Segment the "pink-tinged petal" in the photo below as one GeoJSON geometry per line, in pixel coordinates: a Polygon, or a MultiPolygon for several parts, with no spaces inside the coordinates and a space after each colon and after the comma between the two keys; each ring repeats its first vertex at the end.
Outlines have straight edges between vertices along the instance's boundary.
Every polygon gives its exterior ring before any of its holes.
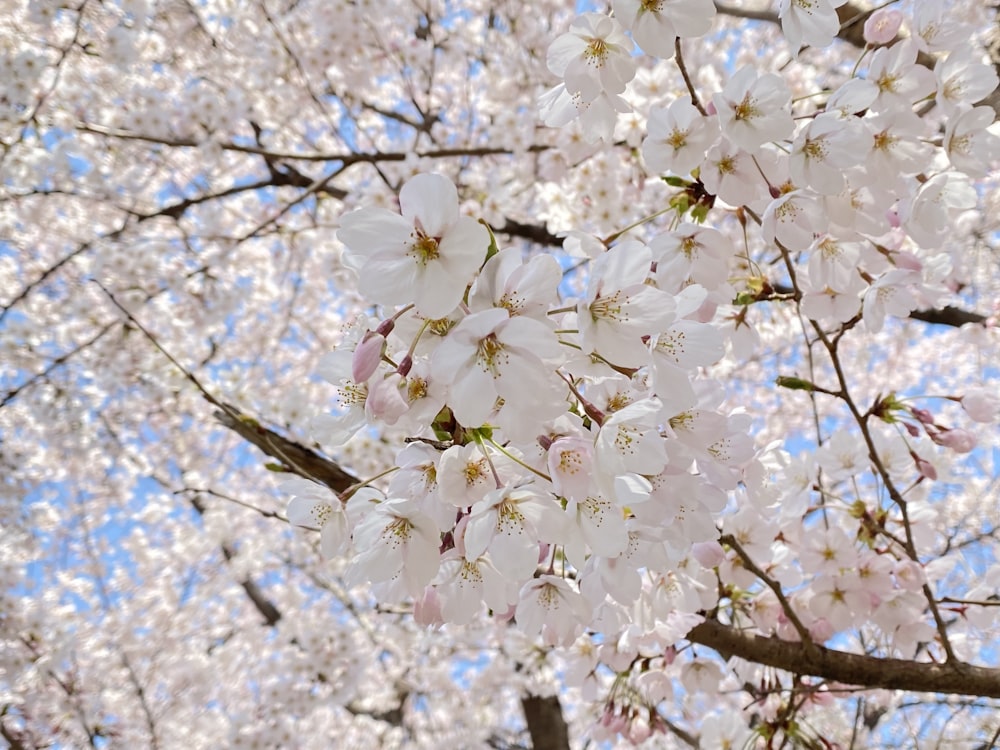
{"type": "Polygon", "coordinates": [[[570,63],[583,55],[587,48],[587,44],[581,37],[571,33],[567,33],[556,38],[549,46],[546,60],[549,70],[556,76],[563,77],[570,63]]]}
{"type": "Polygon", "coordinates": [[[289,501],[286,512],[289,522],[294,525],[314,529],[321,529],[335,511],[330,503],[321,501],[313,497],[296,496],[289,501]]]}
{"type": "Polygon", "coordinates": [[[387,251],[399,254],[404,253],[410,242],[411,223],[401,216],[385,209],[370,207],[360,209],[342,217],[340,227],[337,231],[337,236],[348,248],[350,253],[356,256],[369,257],[374,254],[387,251]]]}
{"type": "Polygon", "coordinates": [[[671,59],[675,53],[674,44],[678,35],[677,30],[671,21],[659,13],[639,13],[632,31],[636,42],[645,53],[665,59],[671,59]]]}
{"type": "MultiPolygon", "coordinates": [[[[419,544],[419,549],[408,549],[404,556],[404,562],[402,570],[403,577],[406,582],[408,591],[415,596],[422,591],[425,586],[431,582],[438,571],[440,562],[439,554],[436,549],[428,549],[419,544]]],[[[409,546],[413,546],[412,539],[409,546]]]]}
{"type": "Polygon", "coordinates": [[[479,558],[485,553],[493,538],[496,527],[496,514],[494,510],[489,510],[473,515],[466,524],[464,536],[465,556],[466,560],[473,561],[479,558]]]}
{"type": "Polygon", "coordinates": [[[446,268],[450,274],[466,286],[471,283],[476,272],[482,264],[490,244],[490,236],[485,226],[473,218],[464,216],[458,218],[441,238],[438,249],[440,254],[439,262],[446,268]]]}
{"type": "Polygon", "coordinates": [[[416,310],[420,315],[432,319],[438,319],[446,317],[455,310],[464,295],[467,284],[455,283],[454,279],[442,268],[428,266],[422,273],[418,273],[414,285],[410,290],[416,310]]]}
{"type": "Polygon", "coordinates": [[[570,536],[570,523],[566,514],[551,495],[536,496],[533,500],[518,503],[518,509],[525,520],[534,530],[540,541],[555,543],[562,543],[570,536]]]}
{"type": "Polygon", "coordinates": [[[418,289],[418,267],[415,262],[397,257],[387,253],[381,253],[367,261],[360,272],[359,291],[373,302],[380,304],[404,304],[412,299],[414,291],[418,289]]]}
{"type": "Polygon", "coordinates": [[[649,274],[652,259],[650,249],[639,241],[628,240],[612,248],[595,263],[591,284],[600,284],[606,289],[617,289],[644,283],[649,274]]]}
{"type": "Polygon", "coordinates": [[[350,538],[348,523],[346,514],[338,511],[334,513],[323,527],[321,533],[321,553],[325,559],[330,559],[341,553],[346,547],[350,538]]]}
{"type": "Polygon", "coordinates": [[[358,555],[351,568],[348,577],[348,582],[352,585],[357,585],[366,581],[379,582],[390,580],[398,574],[403,565],[402,552],[400,546],[393,546],[380,539],[376,544],[370,545],[358,555]]]}
{"type": "Polygon", "coordinates": [[[399,198],[402,215],[413,225],[418,226],[430,237],[435,238],[443,236],[449,228],[459,217],[457,189],[450,179],[439,174],[419,174],[409,180],[401,189],[399,198]]]}
{"type": "Polygon", "coordinates": [[[499,336],[504,345],[528,352],[540,359],[560,359],[563,355],[563,349],[552,329],[540,322],[530,318],[516,317],[509,320],[500,331],[499,336]]]}
{"type": "Polygon", "coordinates": [[[451,386],[448,402],[458,422],[466,427],[475,428],[485,424],[493,410],[496,401],[497,393],[494,380],[491,374],[485,371],[478,364],[473,364],[451,386]]]}
{"type": "Polygon", "coordinates": [[[537,541],[530,538],[521,524],[511,518],[500,518],[497,522],[498,529],[490,545],[490,556],[500,573],[510,580],[522,581],[532,576],[537,566],[537,541]]]}

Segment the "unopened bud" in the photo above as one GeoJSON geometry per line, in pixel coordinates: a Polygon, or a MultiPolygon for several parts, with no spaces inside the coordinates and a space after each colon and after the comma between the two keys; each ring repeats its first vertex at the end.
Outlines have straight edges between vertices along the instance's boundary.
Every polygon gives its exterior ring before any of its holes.
{"type": "Polygon", "coordinates": [[[960,402],[963,408],[975,422],[989,423],[996,421],[1000,415],[1000,395],[995,391],[991,391],[984,388],[972,388],[965,395],[961,397],[960,402]]]}
{"type": "Polygon", "coordinates": [[[873,13],[865,22],[863,33],[865,41],[872,45],[882,45],[891,43],[895,39],[903,20],[903,15],[899,10],[883,8],[873,13]]]}
{"type": "Polygon", "coordinates": [[[977,441],[973,434],[963,429],[943,429],[938,432],[930,435],[933,441],[938,444],[949,448],[957,453],[967,453],[971,451],[976,447],[977,441]]]}
{"type": "Polygon", "coordinates": [[[938,477],[936,469],[931,463],[914,452],[912,450],[910,454],[914,461],[917,469],[921,476],[931,480],[936,480],[938,477]]]}
{"type": "Polygon", "coordinates": [[[375,373],[381,360],[385,340],[383,336],[367,332],[362,340],[355,349],[352,361],[352,378],[355,383],[364,383],[375,373]]]}

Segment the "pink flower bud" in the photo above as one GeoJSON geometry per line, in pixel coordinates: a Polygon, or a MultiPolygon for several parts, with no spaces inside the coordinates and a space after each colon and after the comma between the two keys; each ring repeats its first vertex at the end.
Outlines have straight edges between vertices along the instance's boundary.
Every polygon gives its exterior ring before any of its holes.
{"type": "Polygon", "coordinates": [[[920,429],[915,425],[909,422],[901,422],[909,434],[913,437],[920,437],[920,429]]]}
{"type": "Polygon", "coordinates": [[[988,423],[996,421],[1000,415],[1000,395],[995,391],[990,391],[984,388],[971,388],[960,400],[961,404],[972,420],[977,422],[988,423]]]}
{"type": "Polygon", "coordinates": [[[903,20],[903,15],[899,10],[883,8],[873,13],[864,24],[864,38],[870,45],[879,45],[891,43],[896,37],[903,20]]]}
{"type": "Polygon", "coordinates": [[[396,372],[400,375],[405,378],[409,373],[412,368],[413,362],[412,357],[408,354],[403,357],[398,366],[396,372]]]}
{"type": "Polygon", "coordinates": [[[652,733],[648,720],[643,715],[638,715],[630,724],[627,731],[627,736],[630,742],[637,744],[644,742],[652,733]]]}
{"type": "Polygon", "coordinates": [[[911,414],[922,423],[931,425],[934,424],[934,417],[928,410],[912,407],[910,409],[911,414]]]}
{"type": "Polygon", "coordinates": [[[915,453],[911,451],[911,456],[914,460],[916,466],[919,473],[924,477],[931,480],[936,480],[938,477],[936,469],[932,464],[915,453]]]}
{"type": "Polygon", "coordinates": [[[963,429],[943,429],[939,432],[931,435],[932,440],[936,443],[949,448],[958,453],[967,453],[971,451],[975,448],[977,441],[973,434],[963,429]]]}
{"type": "Polygon", "coordinates": [[[352,361],[352,378],[355,383],[364,383],[374,374],[380,362],[385,341],[384,337],[367,332],[362,340],[356,347],[352,361]]]}
{"type": "Polygon", "coordinates": [[[667,666],[673,664],[677,656],[677,649],[672,645],[666,648],[663,655],[664,661],[667,666]]]}

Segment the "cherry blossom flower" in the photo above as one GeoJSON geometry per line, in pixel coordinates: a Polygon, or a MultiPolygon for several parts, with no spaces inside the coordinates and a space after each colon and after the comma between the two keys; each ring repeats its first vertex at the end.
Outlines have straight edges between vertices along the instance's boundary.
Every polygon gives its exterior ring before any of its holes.
{"type": "Polygon", "coordinates": [[[556,38],[548,48],[547,64],[550,71],[564,80],[567,91],[572,95],[579,95],[583,103],[593,102],[601,93],[616,95],[622,93],[635,73],[635,63],[631,55],[633,46],[618,21],[611,17],[596,13],[583,13],[574,20],[568,32],[556,38]]]}
{"type": "Polygon", "coordinates": [[[380,208],[362,208],[342,218],[338,236],[348,248],[347,261],[359,270],[359,289],[375,303],[390,305],[414,303],[418,312],[429,318],[443,318],[454,310],[484,259],[490,241],[488,231],[474,219],[459,215],[457,190],[449,178],[436,174],[422,174],[414,177],[402,187],[399,197],[401,216],[380,208]]]}
{"type": "Polygon", "coordinates": [[[976,107],[969,109],[963,109],[948,119],[945,130],[944,147],[948,157],[954,167],[972,177],[984,177],[992,165],[1000,161],[1000,136],[988,130],[996,118],[996,112],[990,107],[976,107]]]}
{"type": "Polygon", "coordinates": [[[506,309],[511,317],[525,316],[544,321],[551,300],[561,281],[562,273],[558,263],[553,257],[546,255],[534,256],[524,263],[520,250],[509,248],[500,251],[486,263],[476,281],[469,298],[469,305],[472,310],[479,311],[494,307],[506,309]]]}
{"type": "Polygon", "coordinates": [[[914,3],[913,24],[913,37],[921,50],[930,53],[951,51],[970,39],[970,27],[959,20],[950,12],[947,4],[938,0],[919,0],[914,3]]]}
{"type": "Polygon", "coordinates": [[[354,586],[364,581],[381,582],[400,577],[410,595],[418,596],[438,572],[440,537],[436,525],[428,516],[420,511],[415,500],[390,499],[377,505],[355,527],[353,537],[355,549],[359,551],[347,573],[347,581],[354,586]]]}
{"type": "Polygon", "coordinates": [[[726,84],[722,92],[714,95],[713,100],[723,134],[736,145],[752,153],[764,143],[788,138],[795,128],[789,107],[791,94],[783,80],[773,73],[759,76],[752,67],[746,66],[739,70],[726,84]]]}
{"type": "Polygon", "coordinates": [[[747,205],[752,204],[765,195],[767,186],[748,152],[738,147],[726,138],[723,138],[709,150],[701,170],[701,178],[707,190],[718,196],[727,203],[733,206],[747,205]]]}
{"type": "Polygon", "coordinates": [[[492,308],[466,317],[448,335],[434,354],[431,373],[437,378],[450,381],[448,401],[456,417],[464,426],[477,427],[487,422],[498,398],[502,399],[519,413],[542,418],[552,418],[562,411],[562,388],[552,374],[564,354],[551,328],[535,319],[523,316],[512,317],[505,308],[492,308]]]}
{"type": "Polygon", "coordinates": [[[901,269],[894,269],[883,274],[872,284],[864,295],[863,306],[863,316],[867,327],[874,332],[881,330],[886,314],[904,318],[916,307],[917,302],[910,288],[920,277],[912,271],[901,269]]]}
{"type": "Polygon", "coordinates": [[[565,547],[567,559],[576,566],[582,568],[585,562],[585,544],[592,554],[607,558],[617,558],[629,544],[622,508],[612,501],[598,494],[594,494],[579,500],[569,500],[566,511],[571,523],[576,527],[569,530],[565,547]]]}
{"type": "Polygon", "coordinates": [[[874,112],[893,111],[909,111],[912,104],[934,92],[935,88],[934,74],[926,68],[916,63],[918,49],[915,43],[910,39],[876,50],[870,62],[867,79],[879,87],[879,93],[872,105],[874,112]]]}
{"type": "Polygon", "coordinates": [[[850,434],[841,430],[831,435],[827,442],[816,451],[816,458],[823,470],[824,474],[834,480],[850,478],[867,469],[869,463],[867,452],[864,446],[851,438],[850,434]]]}
{"type": "Polygon", "coordinates": [[[578,319],[581,336],[584,346],[616,364],[628,366],[637,366],[645,363],[649,353],[642,339],[673,319],[675,303],[669,295],[645,283],[649,275],[652,257],[649,247],[637,241],[629,240],[616,246],[600,257],[594,264],[586,296],[578,305],[578,319]]]}
{"type": "Polygon", "coordinates": [[[517,597],[506,580],[487,557],[469,560],[457,551],[452,551],[443,557],[435,585],[441,601],[441,613],[445,621],[461,625],[471,623],[480,612],[484,603],[493,611],[502,612],[517,601],[517,597]]]}
{"type": "Polygon", "coordinates": [[[921,185],[903,217],[903,225],[909,235],[921,246],[927,248],[939,247],[950,233],[955,217],[959,212],[976,208],[977,196],[966,175],[955,172],[945,172],[932,177],[921,185]]]}
{"type": "Polygon", "coordinates": [[[342,503],[338,497],[326,487],[302,478],[292,478],[281,484],[281,491],[293,496],[288,504],[287,513],[289,522],[295,525],[320,530],[320,549],[324,558],[329,559],[343,552],[350,540],[349,524],[342,503]]]}
{"type": "Polygon", "coordinates": [[[579,118],[586,140],[591,143],[598,141],[610,142],[613,137],[618,115],[633,111],[624,99],[616,94],[600,93],[592,101],[584,101],[582,95],[568,91],[564,83],[559,85],[540,95],[538,102],[541,119],[548,126],[557,128],[562,127],[579,118]]]}
{"type": "Polygon", "coordinates": [[[681,97],[670,104],[669,108],[653,108],[647,123],[648,134],[642,145],[642,154],[648,168],[658,173],[671,172],[684,176],[701,164],[707,150],[718,138],[718,127],[716,119],[703,117],[692,104],[689,97],[681,97]]]}
{"type": "Polygon", "coordinates": [[[930,153],[930,147],[919,140],[924,135],[924,123],[908,110],[895,109],[890,113],[882,114],[868,121],[872,134],[871,146],[865,161],[867,173],[874,187],[894,187],[900,184],[900,177],[915,174],[921,171],[927,160],[930,153]]]}
{"type": "Polygon", "coordinates": [[[676,322],[651,342],[652,366],[654,389],[661,401],[665,413],[676,414],[696,406],[697,398],[690,379],[690,373],[698,368],[713,364],[721,358],[724,352],[723,340],[719,331],[713,325],[686,320],[676,322]]]}
{"type": "Polygon", "coordinates": [[[591,493],[594,486],[592,472],[594,446],[592,440],[581,436],[562,436],[553,441],[547,450],[547,466],[556,493],[570,499],[581,500],[591,493]]]}
{"type": "Polygon", "coordinates": [[[993,66],[973,59],[973,47],[965,46],[952,51],[945,60],[938,62],[934,70],[937,83],[936,103],[947,112],[952,113],[963,105],[970,106],[982,100],[997,88],[998,76],[993,66]]]}
{"type": "Polygon", "coordinates": [[[761,229],[763,236],[769,240],[778,242],[792,250],[803,250],[809,247],[823,226],[824,219],[819,202],[808,192],[801,190],[794,190],[772,201],[764,212],[761,229]]]}
{"type": "Polygon", "coordinates": [[[645,399],[636,402],[616,412],[602,424],[595,440],[595,457],[602,474],[611,477],[627,473],[646,475],[657,475],[667,463],[666,448],[657,428],[657,418],[663,405],[656,399],[645,399]]]}
{"type": "Polygon", "coordinates": [[[974,421],[985,423],[993,423],[1000,415],[1000,391],[983,387],[969,388],[959,400],[963,408],[974,421]]]}
{"type": "Polygon", "coordinates": [[[443,500],[461,508],[467,508],[482,500],[488,493],[496,489],[497,485],[491,471],[490,458],[486,453],[486,449],[477,443],[471,443],[464,446],[454,445],[441,453],[434,476],[443,500]]]}
{"type": "Polygon", "coordinates": [[[657,285],[667,291],[672,291],[671,286],[679,286],[675,280],[671,285],[671,280],[688,279],[708,289],[715,290],[727,282],[729,263],[733,254],[732,245],[718,230],[685,222],[681,224],[673,231],[658,235],[650,241],[649,247],[657,264],[656,277],[657,285]]]}
{"type": "Polygon", "coordinates": [[[841,117],[831,114],[819,116],[799,131],[794,140],[789,165],[790,173],[797,186],[810,187],[822,194],[837,194],[844,186],[843,173],[845,169],[860,163],[863,158],[866,134],[863,130],[846,127],[841,117]]]}
{"type": "Polygon", "coordinates": [[[466,560],[476,560],[488,551],[495,566],[506,578],[521,582],[531,576],[537,566],[539,542],[562,542],[566,534],[567,518],[553,496],[531,485],[517,488],[500,488],[489,493],[479,502],[474,505],[465,532],[466,560]]]}
{"type": "Polygon", "coordinates": [[[516,617],[519,628],[530,635],[541,632],[543,641],[550,645],[570,645],[576,637],[578,631],[591,615],[591,609],[584,598],[565,579],[551,575],[542,575],[524,584],[519,597],[516,617]]]}
{"type": "Polygon", "coordinates": [[[677,37],[699,37],[710,31],[716,11],[714,4],[707,0],[614,0],[614,13],[632,33],[637,43],[645,53],[669,60],[674,54],[674,44],[677,37]]]}
{"type": "Polygon", "coordinates": [[[902,23],[904,16],[900,11],[894,8],[879,8],[866,19],[864,26],[864,37],[866,42],[873,45],[883,45],[888,44],[894,40],[902,23]]]}
{"type": "Polygon", "coordinates": [[[842,0],[832,3],[827,0],[779,0],[778,11],[783,33],[793,53],[797,54],[803,44],[819,48],[825,47],[832,43],[839,30],[840,24],[835,8],[847,1],[842,0]]]}

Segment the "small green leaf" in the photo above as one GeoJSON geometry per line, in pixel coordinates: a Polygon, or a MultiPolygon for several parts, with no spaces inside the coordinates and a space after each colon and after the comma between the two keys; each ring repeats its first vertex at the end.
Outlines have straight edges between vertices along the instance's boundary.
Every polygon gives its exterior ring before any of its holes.
{"type": "Polygon", "coordinates": [[[479,219],[479,223],[483,225],[488,230],[490,237],[490,242],[484,262],[485,263],[487,261],[499,252],[499,248],[497,244],[494,232],[488,223],[483,219],[479,219]]]}
{"type": "Polygon", "coordinates": [[[812,383],[806,380],[800,378],[789,376],[779,376],[775,381],[777,386],[793,390],[802,390],[812,392],[816,390],[816,386],[812,383]]]}

